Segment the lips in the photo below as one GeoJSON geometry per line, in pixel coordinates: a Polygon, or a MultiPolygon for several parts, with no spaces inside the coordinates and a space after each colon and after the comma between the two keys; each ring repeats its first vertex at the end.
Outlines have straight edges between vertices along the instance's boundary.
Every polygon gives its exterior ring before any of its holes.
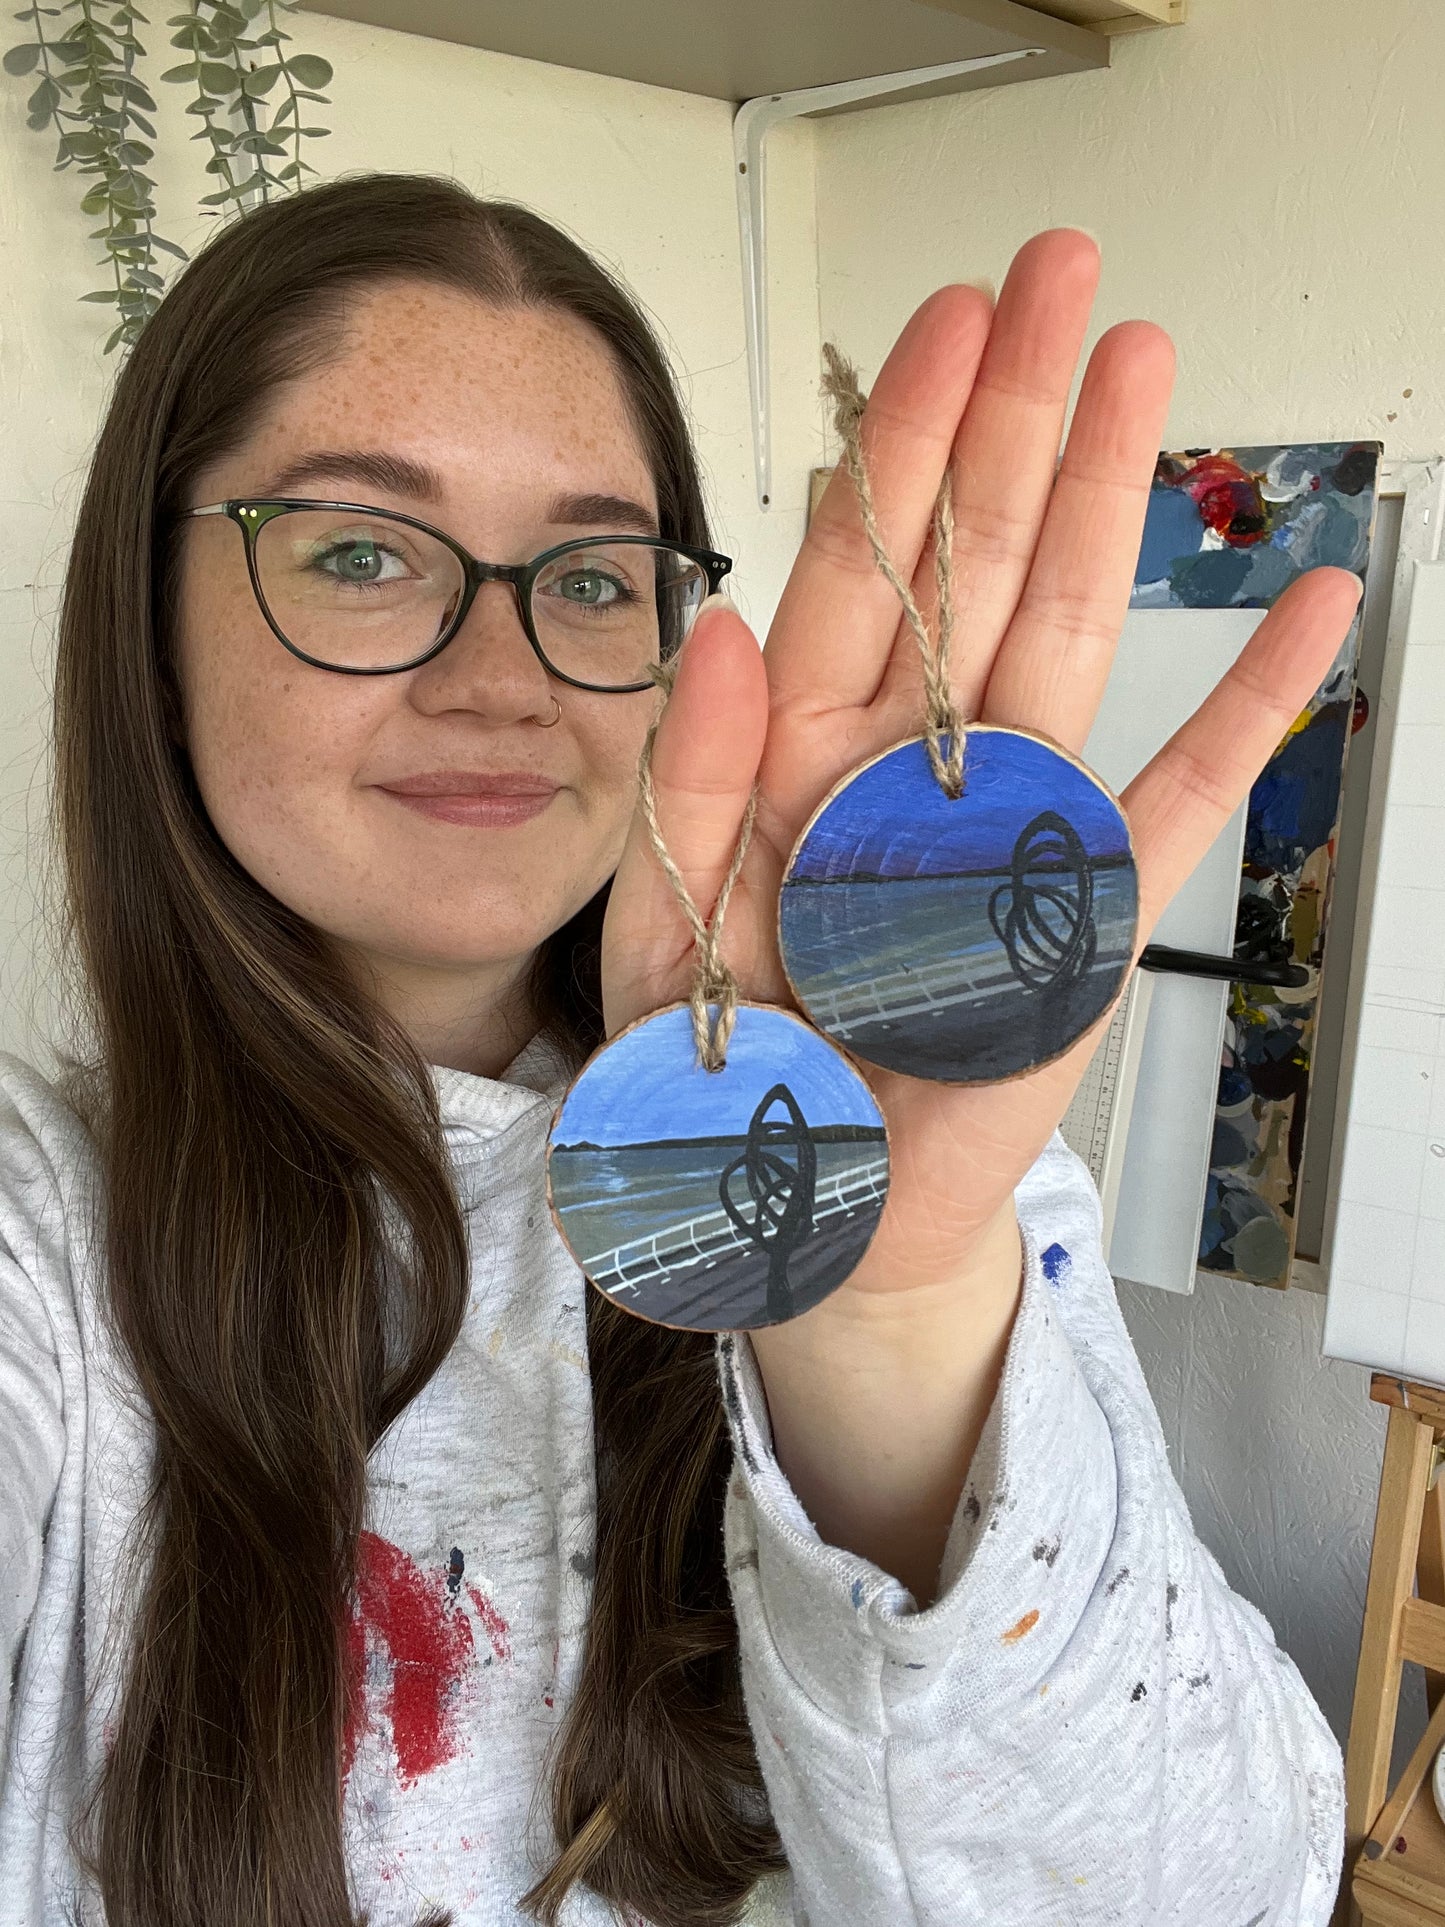
{"type": "Polygon", "coordinates": [[[415,774],[376,787],[406,809],[438,820],[479,827],[499,828],[516,827],[543,813],[561,787],[548,779],[523,772],[484,772],[449,770],[415,774]]]}
{"type": "Polygon", "coordinates": [[[461,770],[444,770],[417,774],[377,785],[393,794],[411,796],[442,796],[549,797],[560,787],[548,779],[523,772],[472,772],[461,770]]]}

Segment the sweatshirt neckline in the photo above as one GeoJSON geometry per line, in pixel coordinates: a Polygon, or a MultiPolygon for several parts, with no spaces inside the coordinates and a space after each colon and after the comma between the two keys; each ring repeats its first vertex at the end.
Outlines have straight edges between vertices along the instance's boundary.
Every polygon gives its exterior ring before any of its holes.
{"type": "Polygon", "coordinates": [[[491,1136],[544,1102],[552,1107],[560,1101],[572,1073],[563,1053],[553,1041],[540,1032],[529,1041],[499,1076],[494,1078],[448,1066],[429,1064],[443,1129],[491,1136]]]}

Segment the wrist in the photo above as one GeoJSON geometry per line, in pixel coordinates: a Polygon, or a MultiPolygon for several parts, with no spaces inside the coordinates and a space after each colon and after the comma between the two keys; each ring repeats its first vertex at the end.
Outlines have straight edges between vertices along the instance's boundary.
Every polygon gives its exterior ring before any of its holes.
{"type": "Polygon", "coordinates": [[[921,1605],[928,1601],[954,1510],[1002,1375],[1022,1286],[1022,1241],[1011,1198],[974,1240],[963,1264],[947,1278],[898,1290],[855,1290],[851,1282],[796,1320],[750,1333],[762,1375],[778,1463],[824,1540],[861,1552],[908,1584],[921,1605]]]}

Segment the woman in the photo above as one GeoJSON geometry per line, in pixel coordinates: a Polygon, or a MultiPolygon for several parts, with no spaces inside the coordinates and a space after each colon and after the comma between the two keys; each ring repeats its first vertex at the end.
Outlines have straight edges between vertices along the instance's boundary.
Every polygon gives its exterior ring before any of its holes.
{"type": "MultiPolygon", "coordinates": [[[[861,757],[915,731],[921,683],[915,646],[868,551],[846,479],[830,486],[784,594],[765,657],[725,602],[690,620],[727,565],[710,551],[696,467],[666,367],[634,305],[578,248],[537,218],[435,181],[377,177],[319,187],[226,229],[182,275],[121,374],[82,505],[64,602],[56,686],[57,815],[89,1042],[54,1082],[8,1059],[0,1159],[0,1416],[10,1467],[0,1500],[0,1636],[13,1679],[0,1806],[0,1923],[237,1927],[454,1922],[811,1922],[1323,1922],[1340,1858],[1339,1755],[1295,1670],[1194,1537],[1101,1257],[1097,1198],[1054,1132],[1090,1050],[1005,1087],[963,1090],[874,1076],[895,1156],[888,1211],[859,1271],[823,1305],[782,1327],[719,1340],[643,1324],[586,1287],[549,1222],[542,1174],[545,1131],[568,1074],[602,1036],[689,991],[691,938],[634,812],[637,758],[656,700],[642,665],[599,668],[561,616],[605,589],[604,537],[654,535],[693,576],[676,618],[687,637],[654,757],[661,828],[698,902],[713,902],[756,774],[760,814],[724,942],[748,996],[783,1000],[773,934],[781,862],[816,801],[861,757]],[[367,589],[398,577],[432,584],[427,635],[398,632],[367,589]],[[468,575],[461,554],[513,565],[562,552],[520,580],[468,575]]],[[[947,463],[958,509],[956,695],[965,712],[1083,744],[1123,614],[1171,378],[1169,343],[1143,323],[1112,329],[1092,353],[1057,481],[1055,453],[1098,268],[1092,243],[1061,230],[1023,249],[999,298],[944,288],[913,315],[875,384],[862,439],[889,548],[926,585],[929,514],[947,463]]],[[[1237,803],[1347,633],[1358,581],[1322,570],[1282,600],[1206,707],[1128,791],[1147,927],[1237,803]]]]}

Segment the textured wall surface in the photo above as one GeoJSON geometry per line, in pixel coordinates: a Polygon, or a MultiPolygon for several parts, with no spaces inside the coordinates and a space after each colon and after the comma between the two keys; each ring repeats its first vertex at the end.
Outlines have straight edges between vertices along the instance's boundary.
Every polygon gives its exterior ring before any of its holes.
{"type": "MultiPolygon", "coordinates": [[[[1445,65],[1445,17],[1432,0],[1192,0],[1186,28],[1116,40],[1112,70],[820,122],[817,157],[822,328],[871,375],[911,306],[944,280],[1000,279],[1015,248],[1039,227],[1076,223],[1098,236],[1105,261],[1094,332],[1133,314],[1157,319],[1177,340],[1180,370],[1167,446],[1380,437],[1392,457],[1432,456],[1445,448],[1445,254],[1433,242],[1445,179],[1438,90],[1445,65]]],[[[1204,1277],[1190,1299],[1126,1289],[1125,1308],[1197,1527],[1237,1587],[1265,1611],[1343,1740],[1347,1730],[1384,1426],[1361,1369],[1320,1360],[1323,1300],[1204,1277]]]]}
{"type": "Polygon", "coordinates": [[[1439,90],[1445,66],[1445,17],[1433,0],[1192,0],[1186,27],[1116,39],[1111,69],[819,122],[818,211],[822,324],[871,374],[908,309],[943,280],[1001,276],[1016,245],[1041,226],[1079,224],[1098,236],[1105,257],[1096,328],[1139,314],[1166,326],[1179,345],[1180,372],[1166,445],[1381,437],[1391,456],[1435,453],[1445,446],[1445,390],[1440,381],[1439,319],[1445,311],[1445,255],[1433,242],[1445,181],[1439,90]]]}
{"type": "MultiPolygon", "coordinates": [[[[737,559],[731,592],[759,629],[767,623],[802,534],[809,472],[822,456],[822,407],[817,395],[818,347],[812,127],[802,123],[776,131],[769,146],[775,506],[767,515],[756,509],[728,104],[306,14],[293,23],[298,44],[334,63],[331,105],[318,111],[332,136],[308,144],[308,159],[330,175],[369,168],[443,172],[482,192],[521,200],[572,232],[640,295],[683,379],[714,508],[716,544],[737,559]]],[[[53,141],[24,127],[25,98],[33,83],[0,75],[0,402],[5,444],[0,539],[0,1049],[23,1046],[30,1011],[42,1030],[49,1019],[35,903],[45,797],[45,712],[56,592],[87,457],[116,363],[101,356],[108,310],[77,301],[96,281],[76,176],[51,173],[53,141]]],[[[194,204],[214,184],[202,175],[182,88],[158,87],[162,232],[193,249],[209,230],[194,204]]],[[[174,59],[160,13],[148,31],[153,76],[174,59]]]]}

